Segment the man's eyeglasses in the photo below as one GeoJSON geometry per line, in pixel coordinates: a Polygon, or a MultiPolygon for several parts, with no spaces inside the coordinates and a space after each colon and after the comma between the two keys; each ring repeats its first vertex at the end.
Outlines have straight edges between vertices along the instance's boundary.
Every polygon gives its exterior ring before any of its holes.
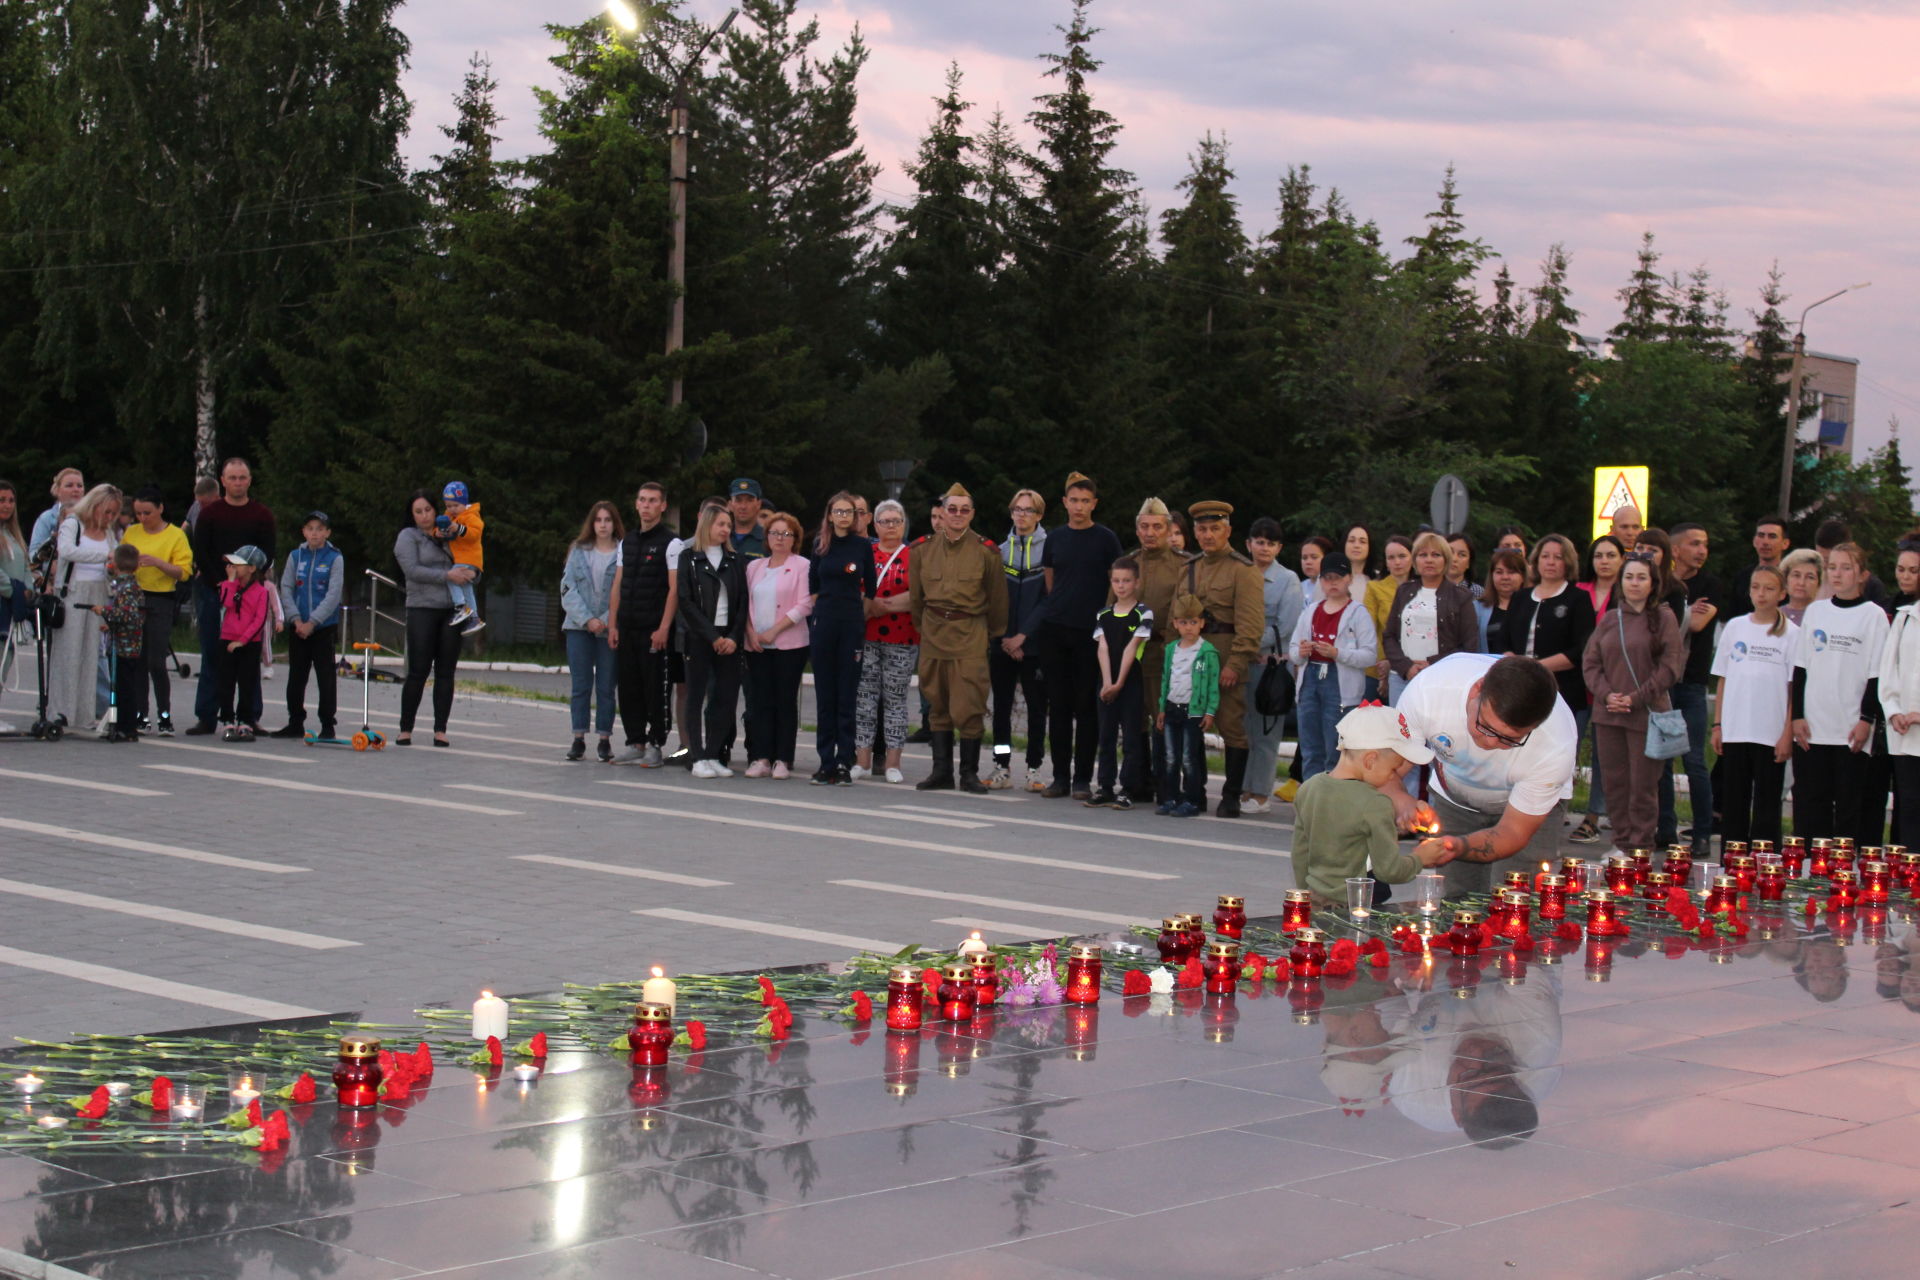
{"type": "Polygon", "coordinates": [[[1531,729],[1517,738],[1489,726],[1485,721],[1481,704],[1476,701],[1475,712],[1475,730],[1481,735],[1492,739],[1507,749],[1520,749],[1531,739],[1531,729]]]}
{"type": "Polygon", "coordinates": [[[1040,515],[1040,510],[1029,505],[1017,505],[1010,508],[1012,514],[1040,515]]]}
{"type": "Polygon", "coordinates": [[[975,509],[970,505],[963,505],[949,504],[946,508],[947,513],[951,515],[972,515],[975,509]]]}

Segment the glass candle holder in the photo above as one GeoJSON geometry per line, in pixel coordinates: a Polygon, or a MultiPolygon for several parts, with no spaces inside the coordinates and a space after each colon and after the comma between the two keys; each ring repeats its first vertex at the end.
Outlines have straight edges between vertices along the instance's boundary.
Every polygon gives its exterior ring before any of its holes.
{"type": "Polygon", "coordinates": [[[1063,995],[1066,1003],[1084,1005],[1096,1003],[1100,999],[1102,971],[1102,948],[1091,944],[1074,944],[1069,950],[1068,973],[1063,995]]]}
{"type": "Polygon", "coordinates": [[[1324,973],[1329,953],[1324,933],[1316,928],[1308,927],[1296,932],[1288,957],[1292,971],[1295,975],[1305,978],[1320,978],[1324,973]]]}
{"type": "Polygon", "coordinates": [[[898,965],[889,970],[886,1022],[888,1029],[896,1031],[917,1031],[923,1024],[925,993],[920,973],[908,965],[898,965]]]}
{"type": "Polygon", "coordinates": [[[1243,937],[1247,917],[1244,897],[1237,895],[1219,895],[1213,917],[1214,929],[1217,934],[1233,939],[1239,939],[1243,937]]]}
{"type": "Polygon", "coordinates": [[[1574,856],[1562,857],[1560,864],[1561,874],[1565,878],[1568,893],[1575,896],[1585,894],[1590,866],[1585,858],[1574,856]]]}
{"type": "Polygon", "coordinates": [[[1503,885],[1495,890],[1490,901],[1486,917],[1487,922],[1497,935],[1501,932],[1509,917],[1510,905],[1508,895],[1513,891],[1510,886],[1503,885]]]}
{"type": "Polygon", "coordinates": [[[1635,848],[1630,853],[1633,869],[1635,889],[1644,887],[1647,876],[1653,871],[1653,850],[1645,848],[1635,848]]]}
{"type": "Polygon", "coordinates": [[[1190,953],[1190,940],[1187,933],[1184,916],[1170,916],[1163,919],[1157,945],[1161,961],[1165,964],[1179,966],[1184,964],[1190,953]]]}
{"type": "Polygon", "coordinates": [[[1368,919],[1371,915],[1375,882],[1369,876],[1347,877],[1345,883],[1348,915],[1351,920],[1358,921],[1368,919]]]}
{"type": "Polygon", "coordinates": [[[1904,846],[1890,846],[1890,860],[1894,865],[1898,876],[1903,882],[1908,893],[1920,898],[1920,853],[1908,852],[1904,846]]]}
{"type": "Polygon", "coordinates": [[[1817,838],[1812,841],[1809,847],[1807,866],[1807,876],[1818,878],[1830,877],[1835,844],[1831,838],[1817,838]]]}
{"type": "Polygon", "coordinates": [[[1807,860],[1807,847],[1804,837],[1793,836],[1783,839],[1780,849],[1787,874],[1791,878],[1798,878],[1804,874],[1807,860]]]}
{"type": "Polygon", "coordinates": [[[1851,837],[1835,837],[1834,846],[1836,852],[1851,858],[1856,854],[1856,840],[1851,837]]]}
{"type": "Polygon", "coordinates": [[[1230,941],[1215,941],[1209,943],[1202,958],[1203,985],[1206,992],[1214,994],[1226,994],[1234,991],[1240,978],[1242,966],[1240,943],[1230,941]]]}
{"type": "Polygon", "coordinates": [[[1764,902],[1779,902],[1784,900],[1786,880],[1785,867],[1780,855],[1770,853],[1755,855],[1758,863],[1755,883],[1758,899],[1764,902]]]}
{"type": "Polygon", "coordinates": [[[970,964],[970,976],[973,987],[976,1007],[991,1006],[997,1002],[999,989],[999,977],[996,957],[990,954],[972,956],[970,964]]]}
{"type": "Polygon", "coordinates": [[[1456,913],[1447,935],[1447,944],[1456,956],[1470,956],[1479,954],[1481,941],[1479,913],[1467,910],[1456,913]]]}
{"type": "Polygon", "coordinates": [[[1505,924],[1496,930],[1502,937],[1517,938],[1530,933],[1533,895],[1525,890],[1509,889],[1505,892],[1507,909],[1505,924]]]}
{"type": "Polygon", "coordinates": [[[1565,919],[1568,891],[1568,878],[1563,874],[1553,874],[1542,877],[1539,892],[1539,916],[1544,921],[1559,921],[1565,919]]]}
{"type": "Polygon", "coordinates": [[[1430,916],[1438,911],[1444,898],[1444,873],[1427,871],[1417,874],[1414,881],[1414,898],[1416,909],[1423,915],[1430,916]]]}
{"type": "Polygon", "coordinates": [[[1885,905],[1890,901],[1892,874],[1890,865],[1883,860],[1866,860],[1861,863],[1859,873],[1859,900],[1864,905],[1885,905]]]}
{"type": "Polygon", "coordinates": [[[666,1065],[675,1033],[672,1024],[672,1008],[664,1003],[643,1001],[636,1005],[628,1038],[632,1055],[630,1061],[632,1066],[655,1067],[666,1065]]]}
{"type": "Polygon", "coordinates": [[[1747,854],[1751,851],[1749,841],[1724,841],[1721,849],[1723,860],[1732,856],[1747,854]]]}
{"type": "Polygon", "coordinates": [[[1703,911],[1710,915],[1719,911],[1735,911],[1739,892],[1736,878],[1729,874],[1721,874],[1714,877],[1705,900],[1703,911]]]}
{"type": "Polygon", "coordinates": [[[377,1038],[361,1036],[345,1036],[339,1040],[337,1063],[332,1074],[340,1107],[350,1109],[375,1107],[378,1103],[378,1088],[384,1077],[379,1062],[381,1043],[377,1038]]]}
{"type": "Polygon", "coordinates": [[[1526,870],[1512,869],[1504,873],[1502,887],[1525,890],[1530,889],[1532,882],[1531,876],[1526,870]]]}
{"type": "Polygon", "coordinates": [[[1611,890],[1595,889],[1589,891],[1585,896],[1587,911],[1586,927],[1590,937],[1610,937],[1620,928],[1619,906],[1615,895],[1611,890]]]}
{"type": "Polygon", "coordinates": [[[1728,873],[1734,876],[1737,887],[1741,893],[1750,893],[1754,890],[1757,873],[1757,860],[1753,854],[1732,854],[1723,858],[1723,865],[1728,873]]]}
{"type": "Polygon", "coordinates": [[[1646,885],[1641,889],[1641,896],[1650,912],[1665,913],[1668,908],[1668,892],[1674,883],[1671,873],[1665,871],[1649,872],[1646,885]]]}
{"type": "Polygon", "coordinates": [[[1311,891],[1303,889],[1291,889],[1284,892],[1281,928],[1288,933],[1311,927],[1312,917],[1312,906],[1311,891]]]}
{"type": "MultiPolygon", "coordinates": [[[[208,1091],[205,1085],[175,1083],[168,1118],[177,1123],[204,1123],[207,1118],[208,1091]]],[[[376,1047],[373,1069],[378,1074],[377,1051],[376,1047]]]]}
{"type": "Polygon", "coordinates": [[[938,992],[941,1020],[957,1022],[970,1021],[976,1006],[971,964],[956,963],[944,966],[938,992]]]}
{"type": "Polygon", "coordinates": [[[1859,886],[1857,873],[1850,869],[1843,868],[1834,870],[1830,878],[1830,890],[1826,905],[1829,910],[1851,909],[1859,904],[1859,886]]]}
{"type": "Polygon", "coordinates": [[[1689,884],[1694,863],[1690,849],[1684,846],[1676,846],[1669,849],[1665,857],[1663,869],[1670,878],[1672,884],[1684,887],[1689,884]]]}
{"type": "Polygon", "coordinates": [[[1180,917],[1186,934],[1189,948],[1189,956],[1197,956],[1207,940],[1206,922],[1199,913],[1181,913],[1180,917]]]}
{"type": "Polygon", "coordinates": [[[1635,887],[1632,858],[1622,853],[1607,857],[1605,864],[1605,881],[1608,891],[1616,895],[1630,895],[1635,887]]]}

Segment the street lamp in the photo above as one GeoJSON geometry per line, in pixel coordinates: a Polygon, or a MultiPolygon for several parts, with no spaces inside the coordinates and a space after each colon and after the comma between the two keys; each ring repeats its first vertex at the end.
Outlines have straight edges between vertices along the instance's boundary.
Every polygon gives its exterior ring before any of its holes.
{"type": "Polygon", "coordinates": [[[1805,351],[1804,325],[1808,314],[1814,309],[1847,293],[1870,287],[1871,281],[1848,286],[1811,303],[1801,312],[1794,336],[1787,397],[1786,421],[1780,473],[1778,510],[1783,517],[1789,516],[1793,466],[1798,438],[1798,425],[1802,402],[1801,377],[1805,351]]]}
{"type": "Polygon", "coordinates": [[[898,501],[915,465],[911,459],[883,460],[879,465],[878,470],[890,500],[898,501]]]}

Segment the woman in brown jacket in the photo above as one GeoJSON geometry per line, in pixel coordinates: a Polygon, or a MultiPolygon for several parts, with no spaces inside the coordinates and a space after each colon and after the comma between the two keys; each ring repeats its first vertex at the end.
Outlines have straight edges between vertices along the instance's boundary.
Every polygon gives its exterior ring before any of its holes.
{"type": "Polygon", "coordinates": [[[1470,589],[1445,577],[1452,554],[1446,540],[1436,533],[1426,531],[1413,540],[1413,569],[1394,594],[1383,632],[1384,654],[1390,671],[1388,704],[1395,705],[1408,680],[1433,662],[1457,652],[1478,652],[1480,645],[1479,623],[1470,589]]]}
{"type": "Polygon", "coordinates": [[[1597,625],[1584,654],[1583,671],[1590,697],[1596,756],[1612,818],[1614,844],[1622,850],[1653,847],[1658,819],[1658,778],[1666,763],[1646,757],[1645,742],[1649,710],[1670,710],[1669,690],[1683,672],[1686,652],[1674,612],[1659,605],[1666,588],[1665,575],[1650,557],[1630,555],[1620,573],[1617,608],[1597,625]]]}

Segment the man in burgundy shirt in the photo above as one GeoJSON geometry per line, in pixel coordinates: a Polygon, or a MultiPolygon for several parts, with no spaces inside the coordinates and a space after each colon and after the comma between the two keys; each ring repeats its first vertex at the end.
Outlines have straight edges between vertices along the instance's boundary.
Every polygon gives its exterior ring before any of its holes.
{"type": "MultiPolygon", "coordinates": [[[[275,521],[269,508],[250,497],[251,471],[247,461],[237,457],[226,460],[220,472],[221,498],[202,504],[191,535],[197,585],[196,615],[201,654],[200,677],[195,698],[195,723],[184,732],[191,737],[213,734],[219,708],[217,652],[221,646],[219,586],[225,578],[226,555],[250,544],[262,548],[271,563],[275,553],[275,521]]],[[[262,710],[257,695],[251,707],[235,709],[242,720],[257,727],[262,710]]]]}

